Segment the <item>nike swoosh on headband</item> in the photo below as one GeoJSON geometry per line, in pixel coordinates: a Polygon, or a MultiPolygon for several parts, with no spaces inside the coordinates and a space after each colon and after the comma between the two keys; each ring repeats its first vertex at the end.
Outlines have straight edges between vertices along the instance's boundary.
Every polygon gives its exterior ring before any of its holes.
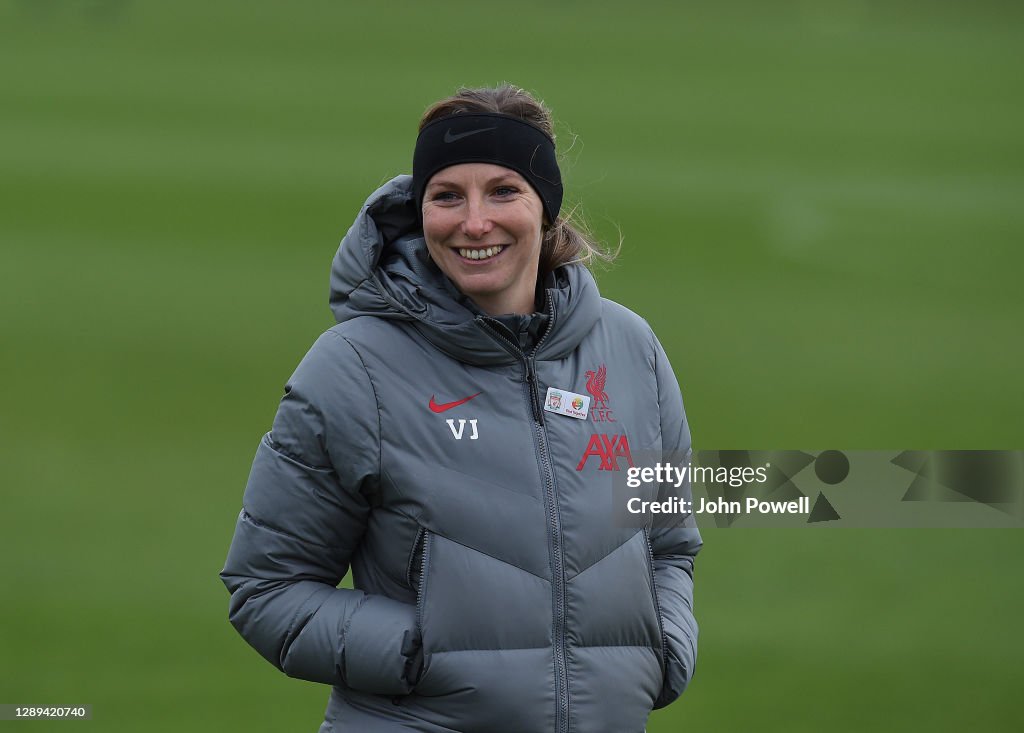
{"type": "Polygon", "coordinates": [[[452,133],[451,129],[447,130],[443,138],[445,143],[451,143],[463,138],[483,132],[496,129],[496,127],[487,127],[456,134],[452,133]]]}
{"type": "Polygon", "coordinates": [[[434,395],[431,396],[428,407],[433,413],[441,413],[448,410],[463,404],[471,400],[483,392],[479,392],[463,399],[441,404],[436,403],[434,395]]]}

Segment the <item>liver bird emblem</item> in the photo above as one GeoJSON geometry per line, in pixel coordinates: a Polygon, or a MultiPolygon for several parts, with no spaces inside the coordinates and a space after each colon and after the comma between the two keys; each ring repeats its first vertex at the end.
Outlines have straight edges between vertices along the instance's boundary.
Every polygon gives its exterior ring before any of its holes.
{"type": "Polygon", "coordinates": [[[595,402],[595,408],[599,406],[606,407],[608,400],[608,396],[604,389],[606,378],[606,365],[601,364],[596,372],[592,370],[587,370],[585,374],[587,380],[586,385],[586,389],[592,396],[595,402]]]}

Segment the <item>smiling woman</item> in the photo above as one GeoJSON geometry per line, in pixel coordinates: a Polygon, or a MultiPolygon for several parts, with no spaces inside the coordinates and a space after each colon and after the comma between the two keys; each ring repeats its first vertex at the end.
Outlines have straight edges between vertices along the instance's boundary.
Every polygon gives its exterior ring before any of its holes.
{"type": "Polygon", "coordinates": [[[288,675],[333,686],[321,732],[546,733],[642,733],[651,709],[672,703],[688,685],[697,658],[691,570],[702,541],[690,517],[670,526],[621,526],[608,507],[612,473],[633,466],[630,446],[678,464],[689,457],[690,437],[679,388],[661,345],[641,317],[601,296],[586,264],[602,251],[561,215],[562,187],[549,111],[524,90],[508,86],[462,91],[430,108],[421,123],[410,176],[400,176],[373,193],[339,247],[331,272],[331,306],[339,324],[320,337],[289,380],[272,428],[258,448],[222,578],[231,593],[230,620],[248,642],[288,675]],[[336,587],[351,566],[354,589],[336,587]]]}
{"type": "MultiPolygon", "coordinates": [[[[525,270],[515,308],[500,306],[498,312],[528,313],[535,309],[523,291],[530,272],[542,278],[557,268],[574,261],[587,265],[595,260],[609,261],[614,257],[596,244],[569,215],[560,214],[563,193],[560,170],[556,159],[554,126],[550,111],[528,93],[512,85],[503,85],[493,89],[466,89],[431,106],[423,116],[413,162],[414,187],[423,218],[424,232],[431,255],[450,279],[455,271],[446,269],[444,258],[437,260],[442,248],[434,249],[431,222],[437,195],[453,203],[464,191],[444,191],[444,186],[467,182],[454,179],[472,175],[492,178],[491,200],[496,202],[504,193],[504,200],[542,207],[543,220],[532,219],[541,226],[539,258],[522,258],[525,270]]],[[[466,238],[480,238],[479,227],[493,226],[495,222],[486,214],[492,210],[462,211],[461,216],[474,218],[464,224],[466,238]]],[[[480,246],[466,246],[468,258],[475,260],[485,253],[480,246]]],[[[439,234],[454,221],[453,217],[437,218],[439,234]]]]}
{"type": "Polygon", "coordinates": [[[472,298],[482,310],[491,315],[507,313],[530,313],[535,310],[535,296],[543,228],[543,206],[539,196],[521,175],[512,170],[488,163],[465,163],[452,166],[431,178],[422,204],[424,237],[432,260],[460,291],[472,298]]]}

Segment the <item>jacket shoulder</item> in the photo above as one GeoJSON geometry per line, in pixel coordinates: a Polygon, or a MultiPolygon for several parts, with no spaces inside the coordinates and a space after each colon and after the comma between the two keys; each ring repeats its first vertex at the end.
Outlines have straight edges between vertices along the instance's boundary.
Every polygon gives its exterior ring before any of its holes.
{"type": "Polygon", "coordinates": [[[649,335],[652,333],[651,328],[646,320],[641,316],[625,306],[608,298],[602,297],[602,318],[610,320],[619,326],[625,327],[636,330],[640,333],[649,335]]]}
{"type": "MultiPolygon", "coordinates": [[[[341,473],[350,468],[355,456],[368,457],[378,454],[379,426],[376,396],[361,357],[343,332],[334,327],[321,334],[302,359],[288,380],[269,437],[276,449],[311,466],[324,467],[331,465],[341,473]]],[[[370,472],[374,467],[367,465],[364,472],[370,472]]]]}
{"type": "Polygon", "coordinates": [[[602,316],[600,322],[604,328],[613,333],[620,343],[648,356],[653,368],[654,361],[656,338],[651,327],[643,317],[618,302],[602,297],[602,316]]]}
{"type": "Polygon", "coordinates": [[[358,353],[361,345],[367,345],[379,342],[386,339],[396,337],[408,327],[408,321],[404,319],[395,319],[385,318],[374,315],[361,315],[346,320],[331,327],[324,332],[324,336],[329,336],[342,341],[348,342],[349,346],[358,353]]]}

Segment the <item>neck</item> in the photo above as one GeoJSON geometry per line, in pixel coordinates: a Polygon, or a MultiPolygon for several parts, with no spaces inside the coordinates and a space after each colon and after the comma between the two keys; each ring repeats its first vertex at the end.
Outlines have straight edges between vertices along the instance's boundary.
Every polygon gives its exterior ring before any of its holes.
{"type": "Polygon", "coordinates": [[[525,315],[534,313],[537,309],[533,292],[515,297],[472,297],[474,302],[480,310],[489,315],[493,316],[507,314],[514,314],[525,315]]]}

